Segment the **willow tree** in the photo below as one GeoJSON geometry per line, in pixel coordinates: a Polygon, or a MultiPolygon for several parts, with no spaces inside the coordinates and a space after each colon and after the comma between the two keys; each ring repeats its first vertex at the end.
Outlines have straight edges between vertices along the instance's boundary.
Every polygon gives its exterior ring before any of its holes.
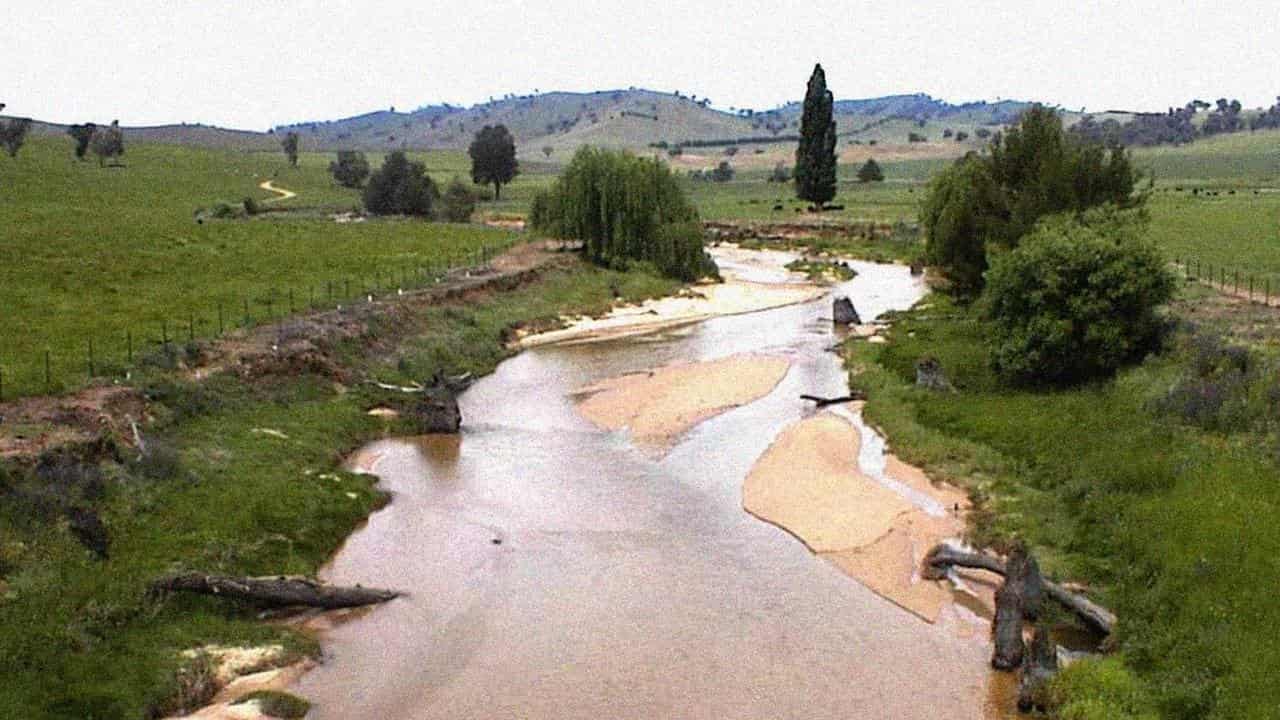
{"type": "Polygon", "coordinates": [[[836,196],[836,125],[833,119],[833,95],[827,88],[824,70],[817,63],[809,80],[802,113],[799,144],[796,153],[796,163],[794,173],[797,197],[821,207],[836,196]]]}
{"type": "Polygon", "coordinates": [[[584,147],[578,150],[553,187],[536,195],[529,219],[535,229],[550,236],[583,241],[583,252],[590,261],[604,266],[624,268],[634,261],[650,263],[663,274],[685,280],[718,275],[714,263],[704,251],[702,231],[696,210],[686,197],[678,181],[665,163],[620,152],[584,147]]]}

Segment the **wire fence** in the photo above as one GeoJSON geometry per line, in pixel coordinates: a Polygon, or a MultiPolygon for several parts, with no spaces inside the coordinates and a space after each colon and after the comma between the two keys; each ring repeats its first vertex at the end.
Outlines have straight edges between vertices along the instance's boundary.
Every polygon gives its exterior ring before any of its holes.
{"type": "Polygon", "coordinates": [[[486,244],[474,250],[457,252],[421,265],[297,284],[270,284],[232,298],[187,303],[187,312],[175,312],[171,304],[149,322],[137,323],[121,333],[96,333],[87,327],[75,345],[49,346],[24,358],[14,354],[6,357],[0,347],[0,402],[27,396],[57,394],[97,381],[126,379],[141,366],[174,367],[180,355],[198,353],[198,342],[218,339],[230,333],[282,322],[303,313],[343,308],[357,302],[370,302],[436,286],[446,280],[451,272],[487,265],[491,259],[516,243],[515,237],[501,242],[486,244]]]}
{"type": "Polygon", "coordinates": [[[1212,287],[1222,292],[1236,296],[1249,302],[1273,306],[1280,306],[1280,282],[1274,282],[1275,274],[1207,262],[1203,262],[1198,258],[1184,257],[1174,257],[1174,264],[1189,279],[1212,287]]]}

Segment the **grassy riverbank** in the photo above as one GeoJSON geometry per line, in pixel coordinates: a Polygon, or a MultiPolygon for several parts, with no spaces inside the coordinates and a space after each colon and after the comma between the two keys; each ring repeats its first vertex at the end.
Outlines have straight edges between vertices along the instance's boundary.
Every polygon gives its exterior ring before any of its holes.
{"type": "MultiPolygon", "coordinates": [[[[1207,415],[1195,402],[1196,392],[1178,396],[1197,365],[1237,362],[1238,355],[1184,326],[1170,349],[1112,380],[1061,391],[1009,390],[998,385],[986,362],[988,344],[983,324],[973,309],[956,306],[934,294],[895,322],[888,345],[850,344],[853,383],[868,390],[867,418],[883,429],[898,454],[938,477],[971,489],[980,504],[972,519],[972,541],[994,545],[1015,535],[1028,539],[1040,554],[1045,571],[1059,578],[1086,581],[1119,615],[1118,647],[1124,664],[1089,665],[1072,672],[1076,718],[1131,718],[1157,709],[1164,718],[1273,718],[1280,701],[1273,679],[1280,670],[1280,658],[1271,631],[1280,626],[1280,609],[1260,587],[1271,582],[1280,550],[1280,488],[1273,423],[1266,414],[1231,421],[1227,403],[1207,415]],[[938,358],[958,392],[933,393],[914,387],[914,362],[927,354],[938,358]]],[[[1250,346],[1257,368],[1275,367],[1257,329],[1265,310],[1230,303],[1190,286],[1174,310],[1179,317],[1227,332],[1226,345],[1250,346]]],[[[1274,391],[1264,369],[1247,379],[1259,395],[1274,391]]]]}
{"type": "MultiPolygon", "coordinates": [[[[339,471],[342,455],[383,432],[408,429],[365,414],[381,398],[364,386],[335,384],[332,378],[306,374],[243,379],[223,374],[192,385],[163,374],[137,380],[151,398],[156,422],[146,430],[150,443],[168,448],[147,462],[134,462],[134,451],[81,452],[64,463],[46,463],[39,474],[10,465],[0,473],[0,671],[0,716],[37,719],[151,717],[176,710],[181,651],[207,644],[284,644],[294,656],[313,650],[310,640],[288,629],[260,622],[253,613],[207,597],[148,598],[146,585],[158,575],[181,569],[233,574],[313,573],[381,499],[368,478],[339,471]],[[65,519],[63,502],[96,510],[110,535],[109,558],[98,560],[78,542],[65,519]]],[[[519,323],[606,309],[615,298],[637,299],[672,291],[672,282],[640,273],[623,274],[577,265],[573,269],[550,271],[532,285],[459,304],[434,307],[394,327],[373,322],[365,335],[330,353],[345,369],[394,381],[420,380],[436,371],[488,373],[508,352],[502,344],[504,329],[519,323]],[[394,350],[370,358],[366,350],[373,345],[394,350]]]]}

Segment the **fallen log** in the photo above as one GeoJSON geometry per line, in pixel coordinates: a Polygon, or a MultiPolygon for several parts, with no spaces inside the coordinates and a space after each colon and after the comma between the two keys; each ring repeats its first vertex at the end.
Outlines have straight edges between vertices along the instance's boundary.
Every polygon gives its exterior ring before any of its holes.
{"type": "MultiPolygon", "coordinates": [[[[945,544],[939,544],[930,550],[923,561],[922,576],[927,579],[943,579],[949,567],[953,566],[986,570],[1001,576],[1005,576],[1005,563],[997,558],[986,554],[962,551],[945,544]]],[[[1044,594],[1068,610],[1089,627],[1103,634],[1111,635],[1118,618],[1112,612],[1082,595],[1068,591],[1056,583],[1043,580],[1044,594]]]]}
{"type": "Polygon", "coordinates": [[[849,395],[833,398],[829,398],[805,394],[799,395],[800,399],[814,402],[818,408],[834,404],[838,404],[851,402],[865,400],[865,394],[861,392],[855,392],[849,395]]]}
{"type": "Polygon", "coordinates": [[[301,606],[328,609],[355,607],[385,602],[400,596],[399,592],[383,589],[324,585],[309,578],[286,576],[260,577],[236,577],[212,575],[201,573],[188,573],[160,578],[152,583],[151,592],[186,592],[223,597],[267,607],[282,607],[301,606]]]}

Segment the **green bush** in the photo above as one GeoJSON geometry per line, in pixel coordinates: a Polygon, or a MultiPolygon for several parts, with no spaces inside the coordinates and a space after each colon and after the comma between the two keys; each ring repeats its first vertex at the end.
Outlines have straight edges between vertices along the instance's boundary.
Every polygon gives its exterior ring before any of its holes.
{"type": "Polygon", "coordinates": [[[442,198],[442,215],[448,222],[468,222],[475,208],[477,201],[476,193],[465,183],[456,176],[447,187],[442,198]]]}
{"type": "Polygon", "coordinates": [[[239,704],[256,701],[260,708],[262,713],[268,716],[288,720],[294,720],[305,717],[311,706],[308,701],[286,692],[270,690],[259,690],[248,694],[236,700],[233,704],[239,704]]]}
{"type": "Polygon", "coordinates": [[[370,175],[370,170],[368,162],[363,152],[344,150],[338,152],[336,161],[330,163],[329,170],[336,182],[345,187],[352,188],[359,188],[370,175]]]}
{"type": "Polygon", "coordinates": [[[1052,682],[1050,693],[1059,720],[1155,720],[1159,717],[1138,680],[1118,657],[1080,661],[1064,669],[1052,682]]]}
{"type": "Polygon", "coordinates": [[[620,267],[631,261],[649,262],[665,275],[687,281],[718,274],[713,262],[703,249],[703,238],[696,210],[686,197],[677,179],[664,163],[620,152],[583,147],[575,155],[553,187],[535,197],[529,216],[533,228],[550,236],[584,241],[584,253],[589,260],[604,267],[620,267]]]}
{"type": "Polygon", "coordinates": [[[1155,309],[1171,298],[1176,284],[1156,248],[1141,237],[1139,220],[1117,213],[1104,213],[1081,219],[1057,216],[1041,224],[1013,250],[996,256],[988,273],[983,310],[993,324],[995,340],[992,351],[992,367],[1003,379],[1024,384],[1067,384],[1110,375],[1126,363],[1139,359],[1159,345],[1163,324],[1155,309]]]}
{"type": "Polygon", "coordinates": [[[427,175],[424,164],[409,161],[403,152],[396,151],[389,154],[380,169],[372,174],[363,194],[364,207],[371,213],[381,215],[412,215],[430,217],[439,194],[435,184],[427,175]]]}

